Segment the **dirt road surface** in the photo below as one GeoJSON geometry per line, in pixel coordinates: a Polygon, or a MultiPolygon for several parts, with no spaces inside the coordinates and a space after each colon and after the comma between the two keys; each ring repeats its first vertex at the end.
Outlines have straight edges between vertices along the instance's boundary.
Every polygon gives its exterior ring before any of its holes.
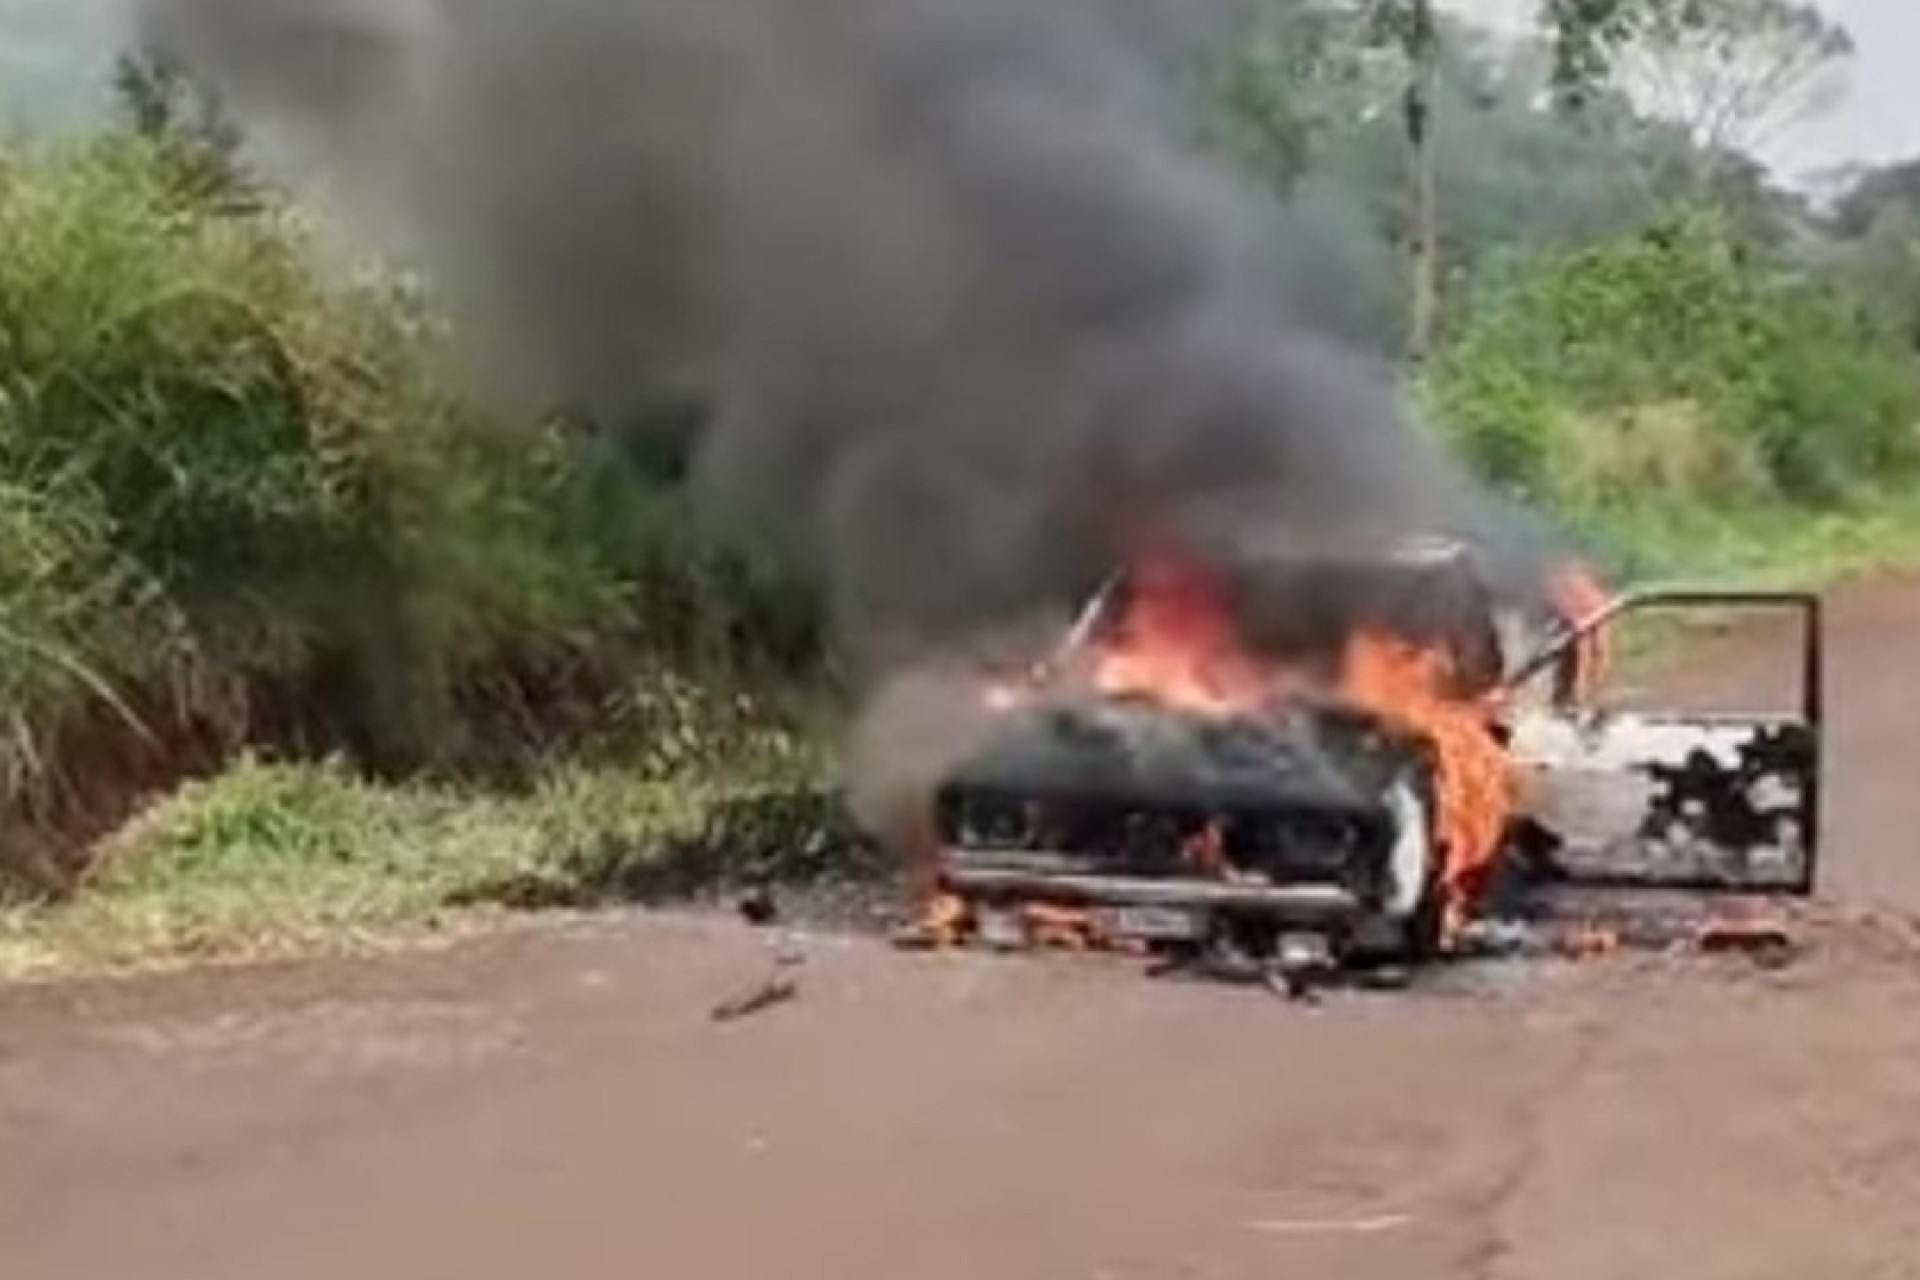
{"type": "MultiPolygon", "coordinates": [[[[721,922],[629,917],[543,928],[441,955],[44,992],[0,1000],[0,1275],[9,1280],[483,1280],[542,1277],[672,1280],[1241,1280],[1254,1277],[1827,1280],[1920,1276],[1920,949],[1907,917],[1920,903],[1920,583],[1855,590],[1835,608],[1829,884],[1807,959],[1776,974],[1744,962],[1628,956],[1593,964],[1502,968],[1407,995],[1344,996],[1307,1010],[1241,990],[1150,983],[1124,964],[898,956],[865,941],[812,941],[799,1001],[734,1024],[713,1024],[708,1009],[764,971],[766,940],[721,922]]],[[[1744,647],[1700,668],[1737,688],[1744,647]]]]}

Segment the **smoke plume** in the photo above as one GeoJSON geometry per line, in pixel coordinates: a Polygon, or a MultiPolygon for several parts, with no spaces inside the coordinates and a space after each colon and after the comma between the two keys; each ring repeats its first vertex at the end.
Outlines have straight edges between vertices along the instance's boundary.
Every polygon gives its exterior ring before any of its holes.
{"type": "Polygon", "coordinates": [[[1304,536],[1335,527],[1474,529],[1486,511],[1402,411],[1386,366],[1342,325],[1344,297],[1320,243],[1197,148],[1189,53],[1214,27],[1193,5],[1077,0],[142,0],[143,37],[207,81],[297,180],[428,269],[456,307],[471,365],[495,391],[582,406],[607,425],[667,432],[665,406],[699,404],[698,425],[666,437],[711,508],[774,536],[824,568],[849,632],[870,645],[948,640],[1078,591],[1133,540],[1225,503],[1259,510],[1304,536]]]}

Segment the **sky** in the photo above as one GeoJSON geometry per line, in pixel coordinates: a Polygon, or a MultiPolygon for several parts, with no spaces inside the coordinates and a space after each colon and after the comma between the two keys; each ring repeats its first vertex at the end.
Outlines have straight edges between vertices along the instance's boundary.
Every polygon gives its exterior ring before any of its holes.
{"type": "MultiPolygon", "coordinates": [[[[1818,0],[1818,7],[1845,26],[1854,38],[1856,53],[1847,74],[1844,97],[1820,115],[1774,137],[1761,149],[1762,157],[1786,181],[1797,182],[1846,165],[1878,163],[1920,157],[1920,0],[1818,0]]],[[[1440,0],[1444,8],[1509,30],[1528,29],[1538,8],[1537,0],[1440,0]]]]}
{"type": "Polygon", "coordinates": [[[1920,0],[1824,0],[1821,6],[1850,29],[1857,46],[1847,99],[1831,112],[1803,126],[1794,136],[1783,139],[1769,160],[1789,171],[1850,162],[1881,162],[1920,156],[1920,0]]]}
{"type": "MultiPolygon", "coordinates": [[[[1920,0],[1818,0],[1819,5],[1850,28],[1858,48],[1845,97],[1825,114],[1771,140],[1762,157],[1789,182],[1849,164],[1883,162],[1920,156],[1920,0]]],[[[111,51],[120,0],[0,0],[0,99],[36,103],[40,114],[58,116],[80,109],[95,90],[88,77],[111,51]]],[[[1511,29],[1525,30],[1539,0],[1440,0],[1450,10],[1511,29]]]]}
{"type": "Polygon", "coordinates": [[[38,125],[61,122],[84,113],[98,100],[102,66],[111,55],[119,25],[118,0],[0,0],[0,104],[6,120],[38,125]]]}

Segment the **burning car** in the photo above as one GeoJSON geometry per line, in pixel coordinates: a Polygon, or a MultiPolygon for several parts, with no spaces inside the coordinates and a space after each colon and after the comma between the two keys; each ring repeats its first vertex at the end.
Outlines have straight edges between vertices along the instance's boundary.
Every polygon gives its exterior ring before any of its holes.
{"type": "Polygon", "coordinates": [[[1428,959],[1455,949],[1500,893],[1557,886],[1801,895],[1812,892],[1818,806],[1820,648],[1818,599],[1796,594],[1648,591],[1610,600],[1586,575],[1570,571],[1556,583],[1557,610],[1537,618],[1500,601],[1467,546],[1432,539],[1308,554],[1282,549],[1146,557],[1105,584],[1042,669],[993,689],[994,729],[937,786],[932,900],[909,942],[1128,948],[1181,964],[1243,969],[1296,987],[1317,972],[1428,959]],[[1790,716],[1610,715],[1597,701],[1611,627],[1626,611],[1732,606],[1792,610],[1805,624],[1800,708],[1790,716]]]}

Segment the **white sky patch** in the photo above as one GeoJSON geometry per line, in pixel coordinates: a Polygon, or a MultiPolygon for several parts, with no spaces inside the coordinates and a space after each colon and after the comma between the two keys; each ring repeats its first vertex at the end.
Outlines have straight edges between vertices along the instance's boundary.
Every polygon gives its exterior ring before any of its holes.
{"type": "MultiPolygon", "coordinates": [[[[1811,182],[1825,172],[1848,165],[1882,163],[1920,157],[1920,14],[1920,0],[1819,0],[1819,7],[1846,26],[1857,45],[1843,96],[1822,113],[1778,134],[1761,149],[1762,157],[1784,181],[1811,182]]],[[[1515,34],[1535,28],[1538,0],[1440,0],[1445,11],[1515,34]]]]}

